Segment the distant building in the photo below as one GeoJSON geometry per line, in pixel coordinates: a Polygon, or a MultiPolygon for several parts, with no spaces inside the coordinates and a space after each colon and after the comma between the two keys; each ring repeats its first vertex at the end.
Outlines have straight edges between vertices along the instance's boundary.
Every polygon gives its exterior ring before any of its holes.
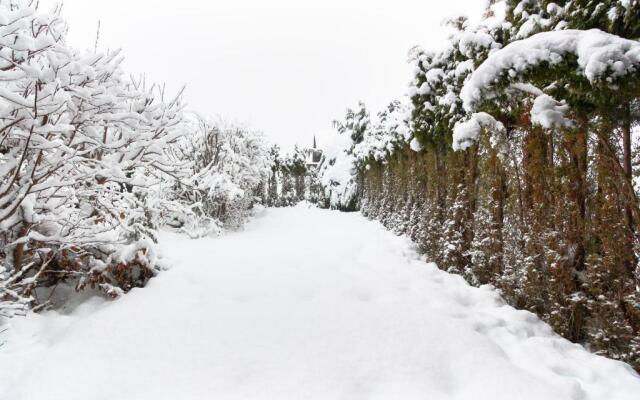
{"type": "Polygon", "coordinates": [[[306,164],[307,168],[317,168],[322,158],[322,150],[317,148],[315,134],[314,136],[313,143],[313,147],[307,150],[306,159],[306,164]]]}

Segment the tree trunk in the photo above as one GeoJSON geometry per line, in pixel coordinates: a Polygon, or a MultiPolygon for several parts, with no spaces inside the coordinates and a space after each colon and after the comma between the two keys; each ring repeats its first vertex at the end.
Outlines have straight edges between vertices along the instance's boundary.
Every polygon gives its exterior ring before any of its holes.
{"type": "MultiPolygon", "coordinates": [[[[632,170],[631,131],[631,115],[630,104],[626,102],[623,115],[622,128],[623,150],[623,166],[625,177],[630,187],[633,191],[632,170]]],[[[630,234],[630,254],[633,254],[633,239],[635,236],[635,229],[633,217],[633,208],[628,199],[625,204],[625,214],[627,226],[630,234]]],[[[629,262],[626,267],[633,275],[635,268],[635,259],[633,262],[629,262]]]]}
{"type": "MultiPolygon", "coordinates": [[[[630,105],[626,103],[622,125],[623,153],[623,165],[625,176],[629,183],[632,184],[632,163],[631,140],[631,124],[630,105]]],[[[631,207],[626,206],[627,223],[632,232],[634,231],[633,222],[633,213],[631,207]]]]}

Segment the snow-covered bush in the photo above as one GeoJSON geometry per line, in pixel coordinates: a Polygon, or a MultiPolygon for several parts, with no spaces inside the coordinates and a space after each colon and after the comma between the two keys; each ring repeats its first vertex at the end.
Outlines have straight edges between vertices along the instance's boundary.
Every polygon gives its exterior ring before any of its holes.
{"type": "Polygon", "coordinates": [[[40,286],[55,285],[58,281],[73,280],[79,289],[91,285],[113,295],[144,284],[157,268],[157,257],[154,248],[153,222],[149,206],[149,188],[158,183],[160,175],[176,173],[177,166],[168,159],[166,149],[182,135],[182,109],[180,95],[169,101],[163,101],[160,90],[154,86],[148,87],[126,78],[120,66],[122,59],[118,52],[102,53],[79,52],[66,45],[64,37],[66,27],[57,13],[41,13],[32,2],[14,0],[0,3],[3,19],[0,23],[0,214],[3,274],[2,296],[24,304],[38,302],[34,290],[40,286]]]}
{"type": "Polygon", "coordinates": [[[114,297],[144,283],[162,267],[155,247],[156,230],[161,224],[197,227],[189,233],[239,226],[245,220],[269,168],[266,146],[261,136],[245,129],[229,126],[216,126],[202,119],[184,117],[181,93],[166,100],[163,88],[128,77],[121,68],[122,57],[118,51],[102,53],[76,51],[65,42],[66,25],[60,18],[59,9],[44,13],[33,1],[10,0],[0,2],[0,315],[8,316],[22,313],[29,307],[46,302],[39,294],[44,287],[56,288],[61,281],[80,289],[92,287],[114,297]]]}
{"type": "Polygon", "coordinates": [[[192,115],[185,123],[186,134],[177,145],[172,146],[172,156],[179,163],[188,164],[189,173],[187,177],[178,181],[169,179],[161,186],[157,197],[164,210],[159,215],[164,225],[178,229],[192,236],[199,236],[239,227],[245,222],[254,204],[263,201],[265,187],[271,167],[271,162],[267,145],[261,133],[243,127],[221,122],[216,123],[197,115],[192,115]]]}
{"type": "Polygon", "coordinates": [[[411,130],[410,134],[415,138],[419,147],[427,147],[435,149],[444,150],[451,146],[451,131],[456,124],[466,118],[466,112],[463,108],[460,92],[462,84],[479,63],[502,46],[499,40],[504,24],[500,19],[488,18],[477,26],[471,25],[466,17],[450,18],[446,24],[453,28],[445,47],[437,53],[416,48],[411,52],[411,63],[414,68],[408,91],[412,107],[411,130]]]}
{"type": "Polygon", "coordinates": [[[484,100],[496,98],[507,87],[512,84],[530,80],[541,81],[554,79],[554,74],[566,75],[567,85],[574,84],[569,78],[581,78],[593,86],[615,87],[620,85],[628,75],[638,71],[640,67],[640,45],[637,41],[625,39],[596,29],[586,31],[576,30],[565,30],[539,33],[526,39],[515,41],[490,55],[471,75],[461,90],[460,96],[466,110],[473,110],[484,100]],[[545,69],[544,76],[540,76],[541,69],[545,69]]]}

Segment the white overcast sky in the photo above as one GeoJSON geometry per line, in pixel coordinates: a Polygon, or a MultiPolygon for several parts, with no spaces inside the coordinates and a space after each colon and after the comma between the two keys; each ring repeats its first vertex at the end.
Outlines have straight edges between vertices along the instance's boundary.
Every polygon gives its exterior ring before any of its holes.
{"type": "Polygon", "coordinates": [[[97,22],[101,21],[99,49],[122,48],[126,58],[124,66],[131,74],[145,72],[149,80],[165,83],[173,91],[186,84],[185,97],[190,109],[212,116],[223,116],[263,131],[271,141],[289,149],[296,143],[309,145],[315,132],[321,135],[331,129],[331,120],[344,116],[344,110],[363,100],[371,111],[378,111],[391,100],[402,96],[410,77],[407,62],[407,51],[415,45],[431,48],[441,47],[447,32],[440,24],[445,17],[462,14],[478,19],[484,8],[485,0],[341,0],[304,1],[300,0],[64,0],[63,15],[70,24],[69,42],[79,48],[93,48],[97,22]]]}

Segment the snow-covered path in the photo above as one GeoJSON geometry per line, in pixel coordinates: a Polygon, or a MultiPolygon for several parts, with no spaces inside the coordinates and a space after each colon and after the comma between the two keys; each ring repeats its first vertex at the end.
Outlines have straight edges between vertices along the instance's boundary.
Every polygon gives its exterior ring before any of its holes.
{"type": "Polygon", "coordinates": [[[443,272],[421,261],[406,239],[397,237],[357,214],[348,214],[300,207],[270,210],[250,224],[245,231],[220,238],[192,240],[173,234],[164,235],[161,242],[176,266],[151,281],[147,288],[136,290],[116,302],[92,300],[65,316],[49,313],[12,320],[1,338],[7,342],[0,349],[0,400],[76,400],[303,399],[559,399],[640,399],[640,377],[623,364],[595,356],[551,333],[533,314],[508,308],[490,288],[472,289],[461,278],[443,272]]]}

